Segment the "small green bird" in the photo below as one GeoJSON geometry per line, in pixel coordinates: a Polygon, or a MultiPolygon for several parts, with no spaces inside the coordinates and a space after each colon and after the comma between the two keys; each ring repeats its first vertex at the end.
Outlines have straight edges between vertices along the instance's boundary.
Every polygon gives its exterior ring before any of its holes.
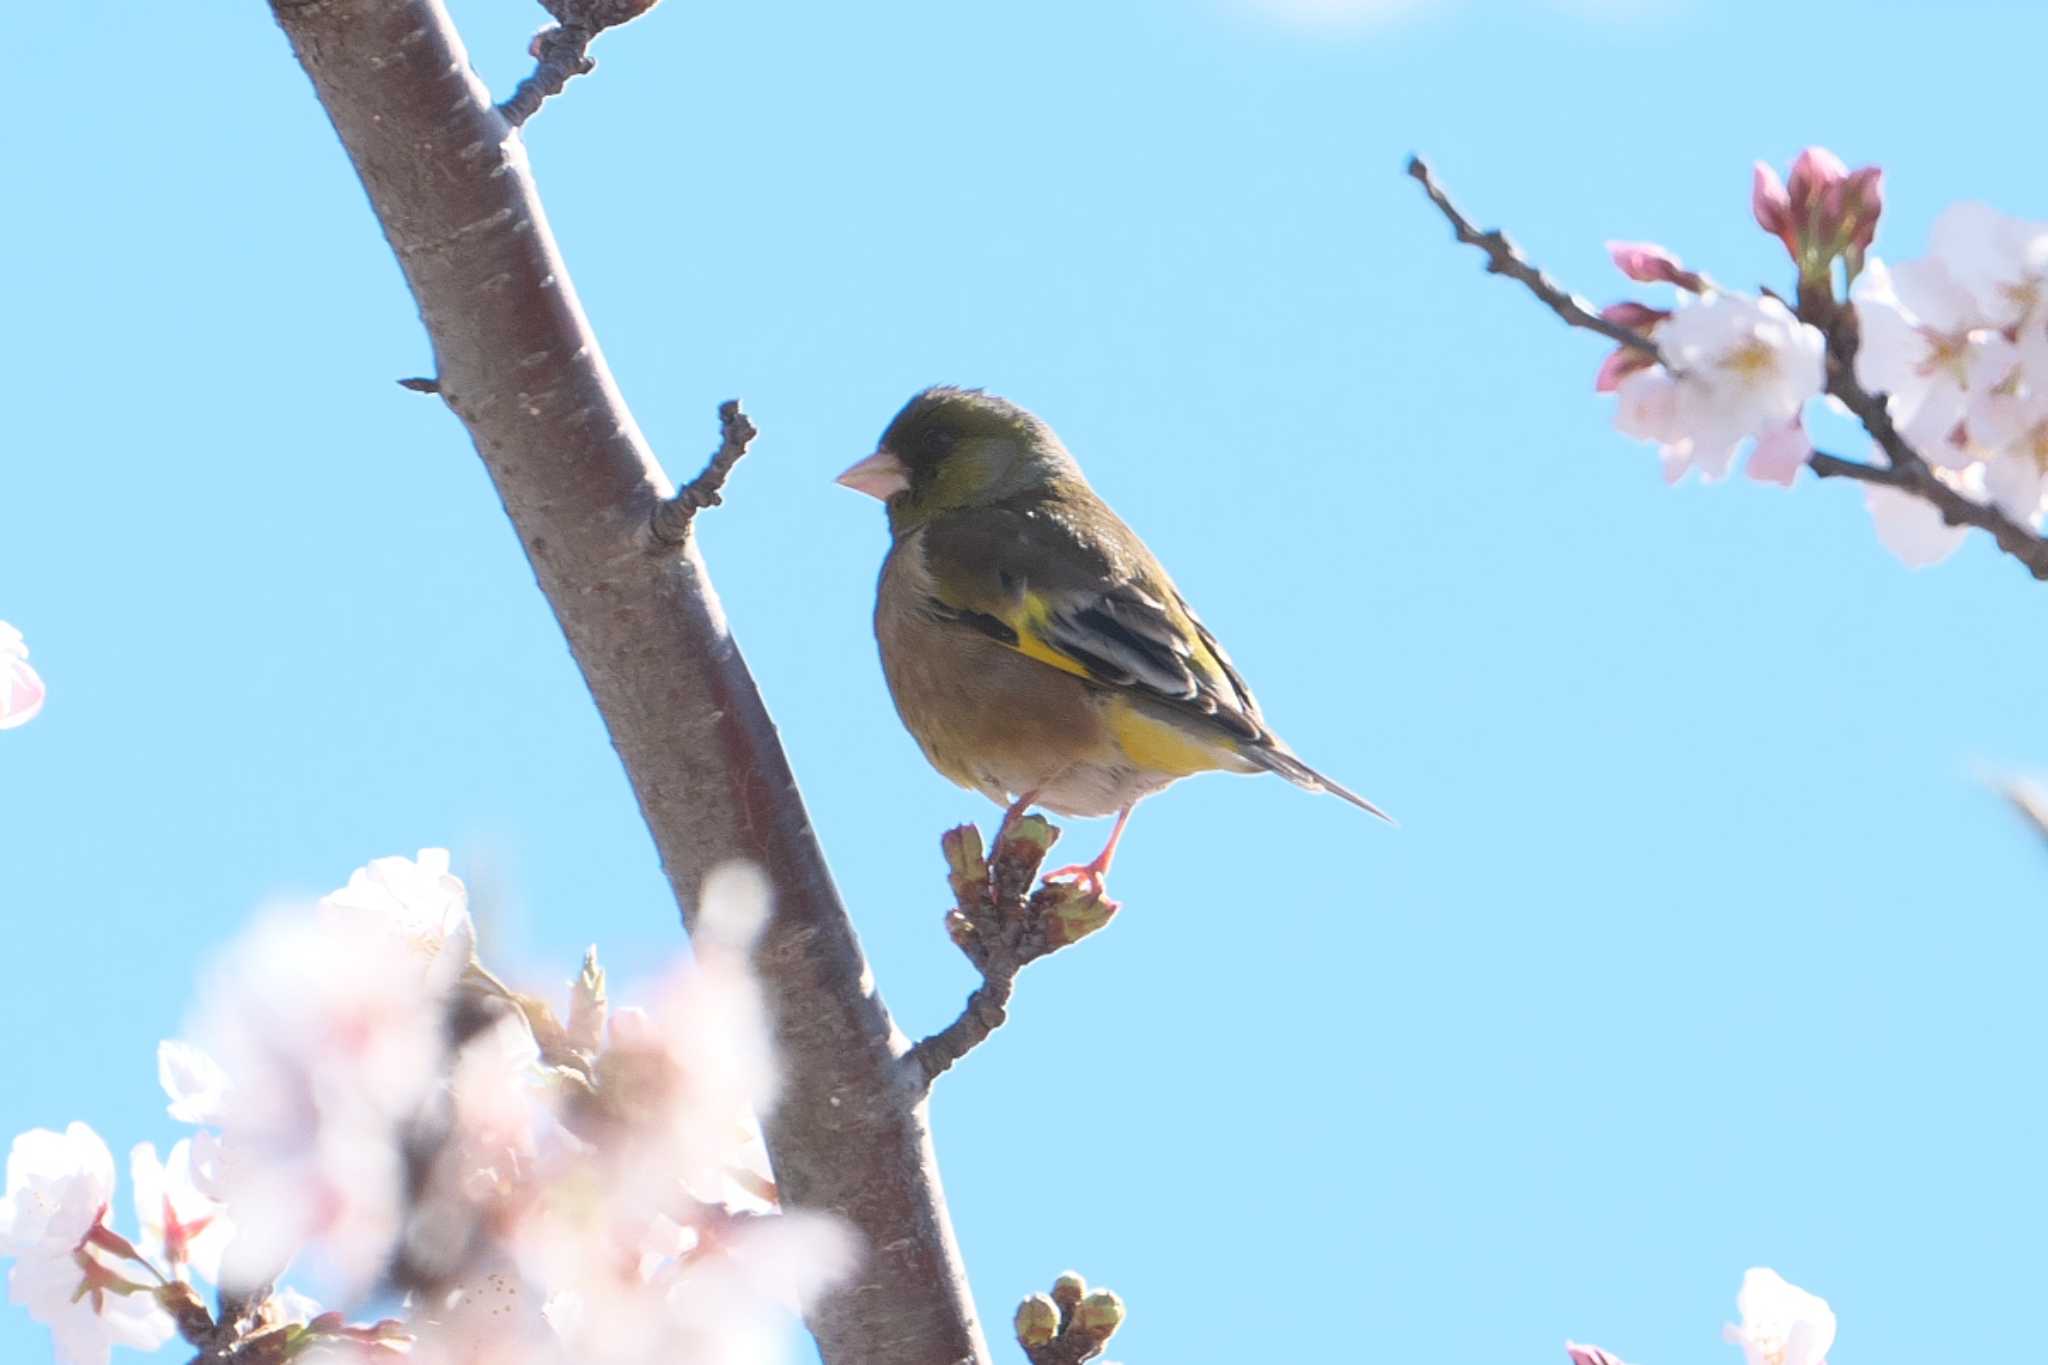
{"type": "Polygon", "coordinates": [[[1005,824],[1035,804],[1072,817],[1118,816],[1107,844],[1093,861],[1058,871],[1098,895],[1134,804],[1178,779],[1203,771],[1273,772],[1308,790],[1329,792],[1385,820],[1384,811],[1306,765],[1264,724],[1251,691],[1147,547],[1092,490],[1072,456],[1046,422],[1011,402],[974,390],[935,386],[916,395],[889,424],[876,451],[841,474],[837,482],[885,501],[893,541],[880,575],[875,622],[883,668],[899,714],[933,766],[948,779],[1008,806],[1005,824]]]}

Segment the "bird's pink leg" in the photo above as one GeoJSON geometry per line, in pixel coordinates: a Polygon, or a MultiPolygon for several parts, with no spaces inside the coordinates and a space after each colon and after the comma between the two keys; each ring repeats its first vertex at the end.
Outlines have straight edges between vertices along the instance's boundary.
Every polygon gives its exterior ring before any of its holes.
{"type": "Polygon", "coordinates": [[[1128,821],[1135,807],[1135,801],[1120,810],[1107,843],[1100,853],[1090,863],[1067,866],[1045,875],[1047,880],[1070,876],[1075,878],[1077,886],[1085,888],[1098,899],[1104,897],[1106,876],[1128,821]]]}
{"type": "Polygon", "coordinates": [[[1006,809],[997,831],[995,842],[1000,844],[1012,825],[1026,814],[1039,795],[1035,789],[1021,794],[1006,809]]]}

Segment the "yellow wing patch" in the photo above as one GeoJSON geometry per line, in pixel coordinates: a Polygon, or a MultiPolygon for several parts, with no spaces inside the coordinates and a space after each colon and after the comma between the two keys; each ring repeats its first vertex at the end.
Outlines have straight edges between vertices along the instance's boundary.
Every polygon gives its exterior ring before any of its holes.
{"type": "Polygon", "coordinates": [[[1227,744],[1204,740],[1172,722],[1147,714],[1120,697],[1113,699],[1106,716],[1112,733],[1127,759],[1140,769],[1178,777],[1222,768],[1239,766],[1227,744]]]}
{"type": "Polygon", "coordinates": [[[1093,677],[1087,667],[1046,642],[1039,629],[1051,619],[1051,607],[1041,595],[1028,591],[1023,594],[1020,606],[1014,615],[1005,620],[1018,636],[1016,648],[1028,657],[1079,677],[1088,678],[1093,677]]]}

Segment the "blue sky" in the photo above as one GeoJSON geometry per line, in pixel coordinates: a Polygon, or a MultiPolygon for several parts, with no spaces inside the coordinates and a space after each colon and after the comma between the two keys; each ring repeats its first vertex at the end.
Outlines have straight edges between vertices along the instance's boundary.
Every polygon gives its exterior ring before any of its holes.
{"type": "MultiPolygon", "coordinates": [[[[2015,1357],[2032,1348],[2048,1196],[2038,1065],[2048,863],[1978,774],[2044,767],[2042,587],[1981,543],[1919,575],[1884,555],[1851,488],[1667,487],[1589,391],[1599,353],[1455,248],[1400,167],[1421,150],[1467,207],[1597,299],[1622,295],[1601,240],[1649,236],[1735,283],[1783,281],[1777,246],[1747,219],[1748,164],[1818,142],[1888,169],[1882,254],[1916,255],[1938,209],[1961,196],[2048,217],[2031,165],[2046,14],[2021,6],[1415,4],[1331,23],[1251,2],[695,6],[676,0],[598,45],[601,69],[539,115],[528,139],[552,222],[626,395],[672,473],[691,474],[714,443],[715,402],[743,396],[765,432],[701,534],[734,628],[763,686],[893,1011],[913,1034],[949,1020],[972,981],[941,929],[940,830],[991,809],[930,773],[893,718],[868,631],[882,514],[830,481],[922,384],[984,384],[1046,415],[1224,639],[1295,748],[1402,817],[1398,831],[1273,780],[1199,779],[1147,803],[1122,848],[1113,928],[1025,974],[1009,1028],[940,1083],[934,1112],[949,1194],[981,1304],[999,1339],[1013,1302],[1071,1264],[1131,1304],[1117,1359],[1557,1361],[1568,1334],[1650,1365],[1738,1361],[1717,1338],[1745,1266],[1767,1264],[1834,1303],[1840,1365],[2015,1357]]],[[[0,737],[0,897],[16,944],[0,1131],[87,1119],[115,1145],[177,1136],[154,1087],[154,1042],[177,1028],[196,968],[263,902],[332,887],[368,857],[446,843],[477,890],[499,961],[539,981],[565,978],[590,940],[627,976],[676,951],[675,915],[621,773],[476,458],[452,416],[390,382],[430,366],[404,286],[305,81],[260,7],[79,1],[27,31],[0,98],[10,288],[0,598],[52,689],[42,717],[0,737]]],[[[452,5],[481,72],[508,92],[539,10],[471,0],[452,5]]],[[[0,1356],[43,1359],[47,1338],[9,1309],[0,1356]]]]}

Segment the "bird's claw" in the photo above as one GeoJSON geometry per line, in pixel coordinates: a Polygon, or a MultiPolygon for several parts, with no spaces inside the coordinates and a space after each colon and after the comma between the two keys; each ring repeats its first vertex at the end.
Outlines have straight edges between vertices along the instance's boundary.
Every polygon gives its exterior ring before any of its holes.
{"type": "Polygon", "coordinates": [[[1078,864],[1069,866],[1044,874],[1043,881],[1049,883],[1059,880],[1071,878],[1075,889],[1096,900],[1106,900],[1104,870],[1092,864],[1078,864]]]}

